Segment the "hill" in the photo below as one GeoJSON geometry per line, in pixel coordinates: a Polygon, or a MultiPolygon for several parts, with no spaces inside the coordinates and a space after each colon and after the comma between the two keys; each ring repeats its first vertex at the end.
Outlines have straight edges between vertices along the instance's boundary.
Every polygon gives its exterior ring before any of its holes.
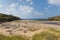
{"type": "Polygon", "coordinates": [[[21,19],[17,17],[12,15],[5,15],[7,14],[0,13],[0,22],[7,22],[15,20],[18,20],[21,19]]]}
{"type": "Polygon", "coordinates": [[[48,18],[48,20],[53,21],[60,21],[60,16],[56,16],[54,17],[48,18]]]}

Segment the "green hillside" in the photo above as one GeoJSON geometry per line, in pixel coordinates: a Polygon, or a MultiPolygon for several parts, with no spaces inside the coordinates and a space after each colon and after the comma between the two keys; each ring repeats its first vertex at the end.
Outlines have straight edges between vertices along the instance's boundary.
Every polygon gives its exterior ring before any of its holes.
{"type": "Polygon", "coordinates": [[[48,20],[53,21],[60,21],[60,16],[54,16],[56,17],[52,17],[48,18],[48,20]]]}
{"type": "Polygon", "coordinates": [[[6,22],[15,20],[19,20],[20,18],[17,17],[12,15],[8,15],[0,13],[0,22],[6,22]]]}

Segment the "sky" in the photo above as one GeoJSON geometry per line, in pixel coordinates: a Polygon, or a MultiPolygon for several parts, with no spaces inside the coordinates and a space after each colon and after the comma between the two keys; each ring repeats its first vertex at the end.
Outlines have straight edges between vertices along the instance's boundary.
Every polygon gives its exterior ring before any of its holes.
{"type": "Polygon", "coordinates": [[[35,19],[38,18],[36,19],[41,18],[47,18],[60,15],[60,0],[0,0],[0,13],[8,14],[9,15],[13,15],[21,18],[22,19],[35,19]]]}

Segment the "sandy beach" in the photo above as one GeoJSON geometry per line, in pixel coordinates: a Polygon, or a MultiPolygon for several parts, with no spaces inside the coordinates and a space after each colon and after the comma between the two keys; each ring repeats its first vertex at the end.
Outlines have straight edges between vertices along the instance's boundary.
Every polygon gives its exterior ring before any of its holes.
{"type": "MultiPolygon", "coordinates": [[[[6,35],[5,36],[12,36],[12,35],[17,35],[17,36],[22,35],[27,37],[32,37],[34,34],[39,33],[48,29],[47,28],[54,28],[60,30],[60,25],[56,25],[56,24],[49,24],[45,22],[50,22],[50,21],[33,21],[33,20],[19,20],[19,21],[5,22],[5,23],[0,24],[0,34],[6,35]]],[[[57,24],[60,24],[60,22],[56,22],[57,24]]],[[[55,22],[55,21],[54,21],[55,22]]]]}

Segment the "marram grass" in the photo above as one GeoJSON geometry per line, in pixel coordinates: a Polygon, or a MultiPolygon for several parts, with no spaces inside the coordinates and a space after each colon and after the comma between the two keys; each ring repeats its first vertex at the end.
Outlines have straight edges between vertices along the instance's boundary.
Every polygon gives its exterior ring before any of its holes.
{"type": "Polygon", "coordinates": [[[33,36],[30,38],[25,37],[21,36],[5,36],[1,34],[0,35],[0,40],[60,40],[60,31],[58,30],[54,30],[56,29],[49,28],[49,30],[45,31],[40,32],[42,33],[37,34],[37,33],[33,36]]]}
{"type": "Polygon", "coordinates": [[[0,33],[0,40],[28,40],[28,39],[21,36],[10,36],[12,37],[1,35],[0,33]]]}
{"type": "Polygon", "coordinates": [[[58,30],[56,30],[52,28],[52,30],[50,27],[49,31],[44,31],[38,34],[35,34],[32,38],[32,40],[60,40],[60,31],[58,30]]]}

